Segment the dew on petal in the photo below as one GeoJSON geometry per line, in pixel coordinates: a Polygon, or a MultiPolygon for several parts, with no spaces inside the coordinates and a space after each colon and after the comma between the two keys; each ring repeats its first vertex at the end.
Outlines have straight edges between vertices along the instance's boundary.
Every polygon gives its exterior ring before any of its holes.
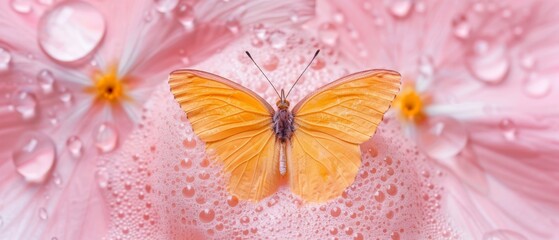
{"type": "Polygon", "coordinates": [[[182,4],[178,7],[177,16],[177,17],[179,21],[188,32],[193,31],[195,27],[195,16],[192,7],[186,4],[182,4]]]}
{"type": "Polygon", "coordinates": [[[320,27],[318,31],[319,36],[321,41],[325,44],[330,46],[334,46],[337,43],[338,39],[338,32],[335,25],[332,23],[323,23],[320,27]]]}
{"type": "Polygon", "coordinates": [[[77,136],[72,136],[67,140],[66,145],[68,149],[68,150],[72,156],[72,157],[77,158],[81,157],[83,153],[83,143],[79,137],[77,136]]]}
{"type": "Polygon", "coordinates": [[[51,138],[42,133],[36,132],[28,132],[23,134],[20,138],[16,148],[12,155],[14,164],[18,173],[24,177],[26,181],[36,183],[44,181],[51,170],[56,158],[56,150],[55,145],[51,138]]]}
{"type": "Polygon", "coordinates": [[[468,136],[467,132],[461,123],[451,118],[433,118],[418,126],[419,128],[417,139],[419,148],[432,158],[439,159],[444,159],[452,157],[460,153],[467,143],[468,136]]]}
{"type": "Polygon", "coordinates": [[[394,0],[390,2],[388,7],[390,12],[394,17],[399,18],[403,18],[409,15],[413,6],[413,4],[412,0],[394,0]]]}
{"type": "Polygon", "coordinates": [[[279,59],[276,55],[272,54],[268,56],[267,56],[262,65],[265,70],[270,71],[274,71],[278,67],[280,59],[279,61],[279,59]]]}
{"type": "Polygon", "coordinates": [[[214,220],[215,216],[215,214],[214,210],[210,209],[205,209],[201,211],[199,215],[200,220],[205,223],[208,223],[214,220]]]}
{"type": "Polygon", "coordinates": [[[14,11],[22,14],[26,14],[31,12],[32,10],[32,0],[11,0],[11,6],[14,11]]]}
{"type": "Polygon", "coordinates": [[[40,219],[45,220],[49,219],[48,218],[48,213],[46,209],[44,208],[40,208],[39,211],[39,215],[40,219]]]}
{"type": "Polygon", "coordinates": [[[38,105],[35,97],[33,94],[26,92],[20,92],[20,93],[16,95],[15,104],[15,109],[20,115],[23,120],[28,120],[32,119],[37,115],[38,105]]]}
{"type": "Polygon", "coordinates": [[[110,152],[116,148],[118,141],[118,135],[117,131],[113,126],[112,124],[108,123],[104,123],[99,126],[95,132],[95,144],[98,150],[102,153],[106,153],[110,152]]]}
{"type": "Polygon", "coordinates": [[[45,13],[39,22],[38,33],[38,42],[42,49],[52,58],[62,62],[72,62],[83,59],[90,54],[100,43],[105,33],[105,20],[100,12],[94,7],[88,3],[80,1],[64,1],[45,13]]]}
{"type": "Polygon", "coordinates": [[[551,81],[546,77],[539,75],[535,73],[530,73],[527,78],[524,82],[524,92],[527,96],[535,98],[539,98],[544,97],[550,92],[551,88],[551,81]]]}
{"type": "Polygon", "coordinates": [[[509,141],[514,141],[516,138],[516,127],[513,121],[507,118],[508,119],[504,119],[500,122],[499,126],[505,139],[509,141]]]}
{"type": "Polygon", "coordinates": [[[182,189],[182,193],[184,197],[190,198],[194,196],[195,194],[195,189],[190,185],[188,185],[182,189]]]}
{"type": "Polygon", "coordinates": [[[159,12],[166,13],[171,11],[174,9],[175,9],[179,2],[179,0],[154,0],[156,5],[156,7],[159,12]]]}
{"type": "Polygon", "coordinates": [[[500,230],[496,230],[488,232],[484,234],[482,239],[485,240],[525,240],[529,239],[527,238],[521,234],[511,230],[501,229],[500,230]]]}
{"type": "Polygon", "coordinates": [[[52,93],[55,80],[53,74],[48,70],[44,69],[40,71],[37,77],[38,81],[38,82],[43,93],[48,94],[52,93]]]}
{"type": "Polygon", "coordinates": [[[453,21],[452,24],[453,28],[453,32],[456,37],[460,39],[467,39],[470,35],[471,28],[467,20],[464,16],[461,16],[453,21]]]}
{"type": "Polygon", "coordinates": [[[95,178],[99,187],[103,189],[107,187],[109,183],[109,175],[106,169],[99,169],[95,174],[95,178]]]}
{"type": "Polygon", "coordinates": [[[335,207],[333,208],[332,208],[330,212],[331,216],[336,217],[340,216],[341,212],[341,209],[339,207],[335,207]]]}
{"type": "Polygon", "coordinates": [[[235,19],[228,19],[230,20],[226,21],[225,26],[230,32],[234,34],[238,34],[240,31],[241,26],[239,21],[235,19]]]}
{"type": "Polygon", "coordinates": [[[287,36],[284,32],[280,31],[275,31],[271,33],[270,32],[268,39],[269,42],[272,47],[276,49],[280,49],[286,46],[287,42],[287,36]]]}
{"type": "Polygon", "coordinates": [[[0,48],[0,73],[4,72],[8,70],[10,66],[10,64],[12,57],[9,51],[8,50],[1,47],[0,48]]]}
{"type": "Polygon", "coordinates": [[[508,74],[510,67],[510,61],[504,46],[491,46],[487,41],[479,40],[474,45],[474,53],[469,57],[467,62],[470,72],[479,80],[486,83],[496,84],[502,82],[508,74]]]}

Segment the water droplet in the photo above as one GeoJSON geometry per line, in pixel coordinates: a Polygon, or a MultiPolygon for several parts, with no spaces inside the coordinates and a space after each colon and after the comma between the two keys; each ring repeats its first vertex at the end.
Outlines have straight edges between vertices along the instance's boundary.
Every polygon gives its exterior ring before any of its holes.
{"type": "Polygon", "coordinates": [[[392,184],[389,184],[386,190],[386,191],[389,195],[394,196],[396,195],[398,190],[397,189],[396,185],[392,184]]]}
{"type": "Polygon", "coordinates": [[[527,54],[523,56],[521,60],[521,66],[526,70],[532,70],[536,64],[536,59],[531,55],[527,54]]]}
{"type": "Polygon", "coordinates": [[[513,121],[509,119],[504,119],[500,122],[499,126],[502,132],[504,137],[509,141],[514,141],[516,138],[516,127],[513,121]]]}
{"type": "Polygon", "coordinates": [[[390,236],[392,240],[400,240],[400,236],[398,232],[392,232],[390,236]]]}
{"type": "Polygon", "coordinates": [[[53,174],[53,181],[55,185],[60,186],[62,185],[62,179],[58,173],[54,173],[56,174],[53,174]]]}
{"type": "Polygon", "coordinates": [[[188,185],[182,189],[182,193],[184,197],[190,198],[194,196],[195,194],[195,189],[190,185],[188,185]]]}
{"type": "Polygon", "coordinates": [[[194,30],[195,26],[195,19],[194,12],[191,6],[187,4],[181,4],[178,9],[177,17],[179,21],[184,27],[189,32],[194,30]]]}
{"type": "Polygon", "coordinates": [[[54,143],[47,135],[37,132],[27,132],[22,135],[19,140],[17,146],[18,146],[12,155],[14,164],[18,173],[24,177],[26,181],[37,183],[45,180],[53,165],[56,158],[56,151],[54,143]]]}
{"type": "Polygon", "coordinates": [[[321,41],[325,44],[330,46],[334,46],[337,43],[338,39],[338,32],[335,25],[332,23],[325,23],[320,26],[320,27],[318,31],[321,41]]]}
{"type": "Polygon", "coordinates": [[[30,0],[11,0],[11,5],[14,11],[19,12],[17,13],[25,14],[30,13],[32,10],[32,1],[30,0]]]}
{"type": "Polygon", "coordinates": [[[246,216],[242,216],[244,217],[241,217],[240,221],[243,225],[247,225],[250,221],[250,218],[246,216]]]}
{"type": "Polygon", "coordinates": [[[53,85],[55,80],[53,74],[48,70],[44,69],[40,71],[37,77],[39,85],[43,92],[43,93],[48,94],[52,93],[53,89],[53,85]]]}
{"type": "Polygon", "coordinates": [[[460,153],[467,143],[468,134],[461,123],[451,118],[432,118],[418,127],[419,129],[417,137],[417,143],[420,149],[430,156],[436,159],[444,159],[452,157],[460,153]]]}
{"type": "Polygon", "coordinates": [[[94,7],[88,3],[81,1],[66,1],[59,4],[55,7],[47,11],[40,20],[38,30],[38,40],[41,47],[49,56],[59,61],[66,62],[72,62],[83,59],[91,53],[100,43],[105,33],[105,20],[100,12],[94,7]]]}
{"type": "Polygon", "coordinates": [[[39,215],[40,219],[45,220],[49,219],[48,218],[48,213],[46,209],[44,208],[40,208],[39,211],[39,215]]]}
{"type": "Polygon", "coordinates": [[[500,230],[496,230],[488,232],[484,234],[482,239],[485,240],[527,240],[527,238],[521,234],[511,230],[501,229],[500,230]]]}
{"type": "Polygon", "coordinates": [[[385,199],[385,194],[381,191],[376,191],[374,194],[374,199],[378,202],[383,202],[385,199]]]}
{"type": "Polygon", "coordinates": [[[550,92],[551,88],[551,82],[548,78],[532,72],[528,74],[528,76],[524,81],[524,90],[525,94],[531,97],[536,98],[540,98],[545,96],[550,92]]]}
{"type": "Polygon", "coordinates": [[[9,51],[5,49],[0,47],[0,73],[4,72],[8,70],[10,66],[10,64],[12,57],[9,51]]]}
{"type": "Polygon", "coordinates": [[[339,207],[335,207],[333,208],[332,208],[330,212],[331,216],[336,217],[340,216],[341,212],[341,209],[339,207]]]}
{"type": "Polygon", "coordinates": [[[31,93],[25,92],[20,92],[20,93],[16,95],[15,104],[15,110],[19,113],[23,120],[28,120],[32,119],[37,115],[37,111],[38,107],[35,96],[31,93]]]}
{"type": "Polygon", "coordinates": [[[510,65],[509,58],[507,54],[505,46],[491,46],[487,41],[481,40],[474,43],[474,54],[468,57],[468,61],[467,61],[470,72],[478,79],[486,83],[496,84],[503,81],[509,71],[510,65]]]}
{"type": "Polygon", "coordinates": [[[416,90],[420,92],[422,92],[428,90],[432,83],[434,78],[434,74],[435,70],[433,60],[430,56],[421,56],[419,59],[418,68],[418,72],[419,72],[418,76],[416,80],[416,90]]]}
{"type": "Polygon", "coordinates": [[[273,71],[278,68],[279,63],[279,59],[276,55],[272,54],[271,54],[267,56],[263,63],[263,68],[269,71],[273,71]]]}
{"type": "Polygon", "coordinates": [[[172,11],[177,6],[179,1],[177,0],[154,0],[156,5],[156,9],[160,12],[165,13],[172,11]]]}
{"type": "Polygon", "coordinates": [[[284,32],[280,31],[274,31],[269,34],[268,40],[271,46],[276,49],[280,49],[286,46],[287,42],[287,36],[284,32]]]}
{"type": "Polygon", "coordinates": [[[462,39],[467,39],[470,35],[471,28],[465,16],[461,16],[453,21],[452,23],[453,27],[453,32],[456,37],[462,39]]]}
{"type": "Polygon", "coordinates": [[[215,214],[215,212],[213,210],[209,209],[205,209],[201,211],[199,215],[200,220],[205,223],[208,223],[214,220],[215,214]]]}
{"type": "Polygon", "coordinates": [[[79,137],[77,136],[72,136],[67,140],[66,145],[72,157],[77,158],[81,157],[83,153],[83,143],[79,137]]]}
{"type": "Polygon", "coordinates": [[[403,18],[409,15],[413,6],[413,2],[410,0],[392,0],[389,4],[389,10],[391,14],[397,18],[403,18]]]}
{"type": "Polygon", "coordinates": [[[226,28],[232,33],[234,34],[238,34],[240,31],[241,26],[238,20],[234,19],[229,19],[225,24],[226,28]]]}
{"type": "Polygon", "coordinates": [[[99,187],[103,189],[107,187],[109,183],[109,175],[106,169],[102,168],[103,169],[100,169],[96,172],[95,177],[99,187]]]}
{"type": "Polygon", "coordinates": [[[117,145],[118,141],[118,134],[116,130],[112,125],[112,124],[105,122],[98,127],[96,132],[95,133],[95,144],[98,149],[101,153],[107,153],[113,150],[114,150],[117,145]]]}

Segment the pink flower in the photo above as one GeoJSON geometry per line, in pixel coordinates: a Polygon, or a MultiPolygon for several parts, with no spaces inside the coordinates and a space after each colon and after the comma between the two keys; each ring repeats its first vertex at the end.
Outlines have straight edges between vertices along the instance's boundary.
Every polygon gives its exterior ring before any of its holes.
{"type": "MultiPolygon", "coordinates": [[[[368,1],[363,4],[341,4],[332,0],[326,9],[343,17],[335,18],[332,26],[340,28],[332,45],[361,68],[388,68],[400,71],[406,83],[393,106],[394,117],[401,123],[403,133],[415,142],[419,149],[450,176],[445,185],[446,210],[451,216],[450,220],[464,238],[478,239],[496,237],[512,238],[524,235],[528,239],[557,237],[554,230],[556,225],[559,187],[556,163],[559,156],[556,119],[557,110],[549,107],[559,99],[552,80],[558,76],[556,59],[559,55],[557,45],[559,17],[556,13],[559,5],[548,1],[538,1],[527,3],[512,2],[412,1],[368,1]],[[336,19],[344,19],[336,25],[336,19]]],[[[333,42],[327,31],[318,31],[324,43],[333,42]]]]}
{"type": "Polygon", "coordinates": [[[1,127],[0,154],[3,160],[0,166],[0,238],[32,239],[39,238],[80,239],[98,239],[106,234],[109,214],[101,196],[99,187],[104,188],[107,180],[104,171],[96,172],[96,156],[114,151],[121,145],[140,120],[145,102],[155,88],[165,82],[168,74],[171,70],[200,62],[239,37],[255,22],[284,26],[303,21],[312,14],[313,2],[237,1],[229,3],[218,1],[64,1],[51,4],[51,1],[5,1],[0,7],[0,70],[1,80],[0,91],[9,98],[0,100],[1,127]],[[281,9],[289,5],[292,11],[286,12],[281,9]]]}

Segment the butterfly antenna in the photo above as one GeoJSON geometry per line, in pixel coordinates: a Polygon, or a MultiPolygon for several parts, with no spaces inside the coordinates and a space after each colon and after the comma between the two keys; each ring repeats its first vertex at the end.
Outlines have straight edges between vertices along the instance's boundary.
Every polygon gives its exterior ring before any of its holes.
{"type": "Polygon", "coordinates": [[[282,98],[281,97],[279,93],[275,87],[263,71],[259,66],[254,60],[248,51],[245,51],[245,52],[247,55],[252,61],[264,76],[270,84],[275,91],[278,96],[278,97],[282,98]]]}
{"type": "Polygon", "coordinates": [[[321,49],[317,49],[317,50],[314,55],[310,62],[308,64],[300,75],[292,86],[288,92],[286,96],[286,98],[288,97],[291,91],[294,87],[296,84],[300,79],[311,64],[317,56],[319,54],[320,50],[321,49]]]}

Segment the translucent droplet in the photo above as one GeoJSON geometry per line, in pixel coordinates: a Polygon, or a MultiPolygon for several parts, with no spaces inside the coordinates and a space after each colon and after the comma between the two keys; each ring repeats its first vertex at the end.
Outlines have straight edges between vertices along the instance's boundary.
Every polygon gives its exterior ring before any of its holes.
{"type": "Polygon", "coordinates": [[[66,145],[68,149],[68,150],[72,156],[72,157],[76,158],[80,158],[82,156],[83,152],[83,143],[79,137],[77,136],[72,136],[67,140],[66,145]]]}
{"type": "Polygon", "coordinates": [[[510,63],[505,46],[492,46],[486,41],[481,40],[476,42],[474,45],[474,51],[475,53],[470,56],[467,61],[470,72],[478,79],[486,83],[496,84],[503,81],[509,71],[510,63]]]}
{"type": "Polygon", "coordinates": [[[178,9],[177,16],[177,17],[179,21],[185,28],[189,32],[194,30],[195,26],[195,18],[194,13],[192,7],[186,4],[181,4],[178,9]]]}
{"type": "Polygon", "coordinates": [[[433,82],[435,69],[434,65],[433,60],[430,56],[421,56],[419,59],[418,67],[418,71],[419,73],[416,80],[416,90],[420,92],[426,91],[430,87],[432,82],[433,82]]]}
{"type": "Polygon", "coordinates": [[[13,161],[18,173],[24,177],[26,181],[36,183],[44,181],[48,175],[56,159],[56,151],[54,143],[47,135],[37,132],[28,132],[21,135],[16,148],[12,155],[13,161]]]}
{"type": "Polygon", "coordinates": [[[453,157],[462,151],[467,142],[468,134],[462,124],[452,118],[432,118],[418,126],[417,145],[418,143],[419,148],[432,158],[439,159],[444,159],[453,157]]]}
{"type": "Polygon", "coordinates": [[[39,44],[46,53],[51,57],[59,61],[66,62],[71,62],[83,59],[91,53],[100,43],[105,33],[105,20],[100,12],[94,7],[88,3],[81,1],[64,1],[46,12],[40,20],[38,30],[38,38],[39,44]]]}
{"type": "Polygon", "coordinates": [[[389,184],[386,190],[387,193],[392,196],[396,195],[398,190],[397,189],[396,185],[392,184],[389,184]]]}
{"type": "Polygon", "coordinates": [[[273,71],[278,68],[279,63],[279,59],[276,55],[272,54],[271,54],[267,56],[267,57],[264,61],[262,67],[263,65],[263,68],[269,71],[273,71]]]}
{"type": "Polygon", "coordinates": [[[14,11],[15,11],[22,14],[26,14],[31,12],[32,10],[32,0],[11,0],[11,5],[14,11]]]}
{"type": "Polygon", "coordinates": [[[49,94],[53,92],[54,78],[53,74],[48,70],[44,69],[40,71],[37,77],[40,87],[45,94],[49,94]]]}
{"type": "Polygon", "coordinates": [[[501,229],[500,230],[496,230],[488,232],[484,234],[482,239],[485,240],[525,240],[529,239],[527,238],[521,234],[511,230],[501,229]]]}
{"type": "Polygon", "coordinates": [[[551,88],[551,82],[548,78],[535,73],[530,73],[526,79],[524,81],[524,90],[525,94],[531,97],[536,98],[540,98],[546,96],[550,92],[551,88]]]}
{"type": "Polygon", "coordinates": [[[521,60],[521,66],[526,70],[532,70],[536,64],[536,59],[531,55],[524,55],[521,60]]]}
{"type": "Polygon", "coordinates": [[[179,1],[177,0],[154,0],[156,5],[156,7],[159,12],[166,13],[172,11],[178,5],[179,1]]]}
{"type": "Polygon", "coordinates": [[[232,33],[234,34],[238,34],[240,30],[241,26],[238,20],[234,19],[229,19],[225,24],[226,28],[232,33]]]}
{"type": "Polygon", "coordinates": [[[453,21],[452,23],[453,27],[453,32],[456,37],[462,39],[466,39],[470,36],[470,32],[471,30],[470,25],[467,20],[464,16],[461,16],[453,21]]]}
{"type": "Polygon", "coordinates": [[[16,95],[15,104],[15,109],[20,115],[23,120],[28,120],[32,119],[37,116],[37,111],[38,107],[35,96],[33,94],[26,92],[20,92],[20,93],[16,95]]]}
{"type": "Polygon", "coordinates": [[[107,153],[112,151],[113,150],[114,150],[117,145],[118,141],[118,134],[115,128],[114,128],[112,124],[108,123],[102,123],[97,129],[95,133],[95,144],[99,151],[103,153],[107,153]]]}
{"type": "Polygon", "coordinates": [[[100,169],[96,172],[95,176],[98,186],[103,189],[107,187],[109,182],[109,175],[106,169],[100,169]]]}
{"type": "Polygon", "coordinates": [[[280,31],[274,31],[269,34],[268,40],[271,46],[276,49],[280,49],[286,46],[287,42],[287,36],[284,32],[280,31]]]}
{"type": "Polygon", "coordinates": [[[412,0],[392,0],[389,4],[389,10],[392,15],[398,18],[403,18],[409,15],[413,6],[413,4],[412,0]]]}
{"type": "Polygon", "coordinates": [[[194,196],[195,194],[195,189],[190,185],[188,185],[182,189],[182,193],[184,197],[190,198],[194,196]]]}
{"type": "Polygon", "coordinates": [[[0,73],[4,72],[8,70],[10,66],[10,64],[12,57],[9,51],[5,49],[0,47],[0,73]]]}
{"type": "Polygon", "coordinates": [[[334,46],[337,42],[338,38],[338,32],[335,25],[332,23],[325,23],[320,26],[319,30],[319,34],[321,41],[325,44],[330,46],[334,46]]]}
{"type": "Polygon", "coordinates": [[[56,186],[61,186],[62,184],[62,180],[61,176],[57,173],[56,173],[54,174],[53,175],[53,181],[56,186]]]}
{"type": "Polygon", "coordinates": [[[39,215],[40,219],[45,220],[49,219],[48,218],[48,213],[46,209],[44,208],[40,208],[39,211],[39,215]]]}
{"type": "Polygon", "coordinates": [[[205,209],[201,211],[199,215],[200,220],[205,223],[208,223],[213,221],[215,217],[215,212],[211,209],[205,209]]]}
{"type": "Polygon", "coordinates": [[[341,209],[339,207],[335,207],[333,208],[332,208],[330,212],[331,216],[336,217],[340,216],[341,212],[341,209]]]}
{"type": "Polygon", "coordinates": [[[516,127],[513,121],[507,118],[508,119],[504,119],[500,122],[499,126],[503,134],[503,135],[507,140],[512,141],[516,139],[516,127]]]}
{"type": "Polygon", "coordinates": [[[383,202],[385,199],[385,194],[381,191],[376,191],[373,196],[374,196],[374,199],[378,202],[383,202]]]}
{"type": "Polygon", "coordinates": [[[230,207],[234,207],[238,205],[238,201],[239,202],[237,197],[235,196],[229,196],[227,199],[227,203],[230,207]]]}

